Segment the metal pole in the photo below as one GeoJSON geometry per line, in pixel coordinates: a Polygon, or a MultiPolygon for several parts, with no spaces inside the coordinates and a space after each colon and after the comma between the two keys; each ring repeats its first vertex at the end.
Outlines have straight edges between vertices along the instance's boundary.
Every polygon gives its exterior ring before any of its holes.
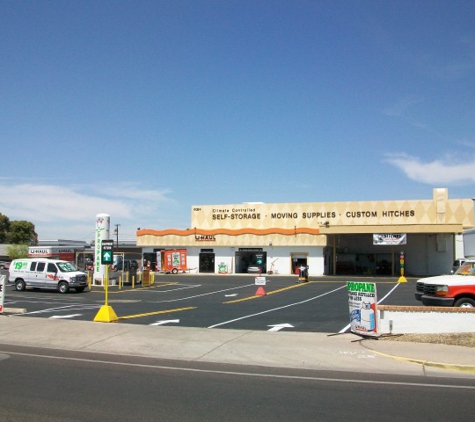
{"type": "Polygon", "coordinates": [[[109,273],[109,265],[106,265],[106,276],[104,285],[105,289],[105,305],[107,308],[108,304],[108,297],[109,273]]]}
{"type": "Polygon", "coordinates": [[[333,237],[333,257],[332,261],[333,267],[333,275],[337,275],[336,274],[337,261],[336,263],[337,256],[336,249],[337,243],[336,234],[334,234],[333,237]]]}
{"type": "Polygon", "coordinates": [[[116,243],[116,247],[118,251],[119,248],[119,228],[120,224],[115,224],[116,243]]]}

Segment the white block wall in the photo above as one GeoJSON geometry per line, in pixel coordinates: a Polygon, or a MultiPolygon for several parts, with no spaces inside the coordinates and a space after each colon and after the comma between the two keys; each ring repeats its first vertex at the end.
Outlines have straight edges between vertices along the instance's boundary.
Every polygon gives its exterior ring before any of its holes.
{"type": "Polygon", "coordinates": [[[475,309],[426,307],[380,306],[378,310],[380,329],[381,334],[406,334],[417,333],[421,334],[442,333],[458,333],[475,332],[475,309]]]}

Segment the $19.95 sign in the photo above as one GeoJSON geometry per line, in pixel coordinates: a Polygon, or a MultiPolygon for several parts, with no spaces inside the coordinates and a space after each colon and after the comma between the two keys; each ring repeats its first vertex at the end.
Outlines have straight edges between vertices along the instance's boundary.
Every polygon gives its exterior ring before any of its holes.
{"type": "Polygon", "coordinates": [[[376,283],[359,282],[353,282],[349,281],[347,284],[349,307],[349,311],[351,327],[351,332],[364,336],[379,336],[379,325],[377,309],[377,300],[376,283]]]}

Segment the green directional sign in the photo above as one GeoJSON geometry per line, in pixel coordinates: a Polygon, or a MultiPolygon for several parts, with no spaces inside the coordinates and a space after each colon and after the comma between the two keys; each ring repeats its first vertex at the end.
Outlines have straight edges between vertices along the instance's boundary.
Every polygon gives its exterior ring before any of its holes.
{"type": "Polygon", "coordinates": [[[102,240],[101,245],[101,264],[104,265],[108,265],[113,263],[113,247],[114,241],[112,240],[102,240]]]}

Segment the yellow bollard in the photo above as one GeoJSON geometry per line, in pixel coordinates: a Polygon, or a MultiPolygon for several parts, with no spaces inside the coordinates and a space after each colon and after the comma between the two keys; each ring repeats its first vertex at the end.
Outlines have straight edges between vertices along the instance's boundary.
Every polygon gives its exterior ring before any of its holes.
{"type": "Polygon", "coordinates": [[[398,283],[403,283],[407,282],[407,280],[404,276],[405,257],[404,251],[403,250],[400,254],[400,276],[398,280],[398,283]]]}
{"type": "Polygon", "coordinates": [[[145,270],[141,273],[142,275],[142,277],[141,282],[143,287],[151,285],[150,284],[150,272],[149,270],[145,270]]]}

